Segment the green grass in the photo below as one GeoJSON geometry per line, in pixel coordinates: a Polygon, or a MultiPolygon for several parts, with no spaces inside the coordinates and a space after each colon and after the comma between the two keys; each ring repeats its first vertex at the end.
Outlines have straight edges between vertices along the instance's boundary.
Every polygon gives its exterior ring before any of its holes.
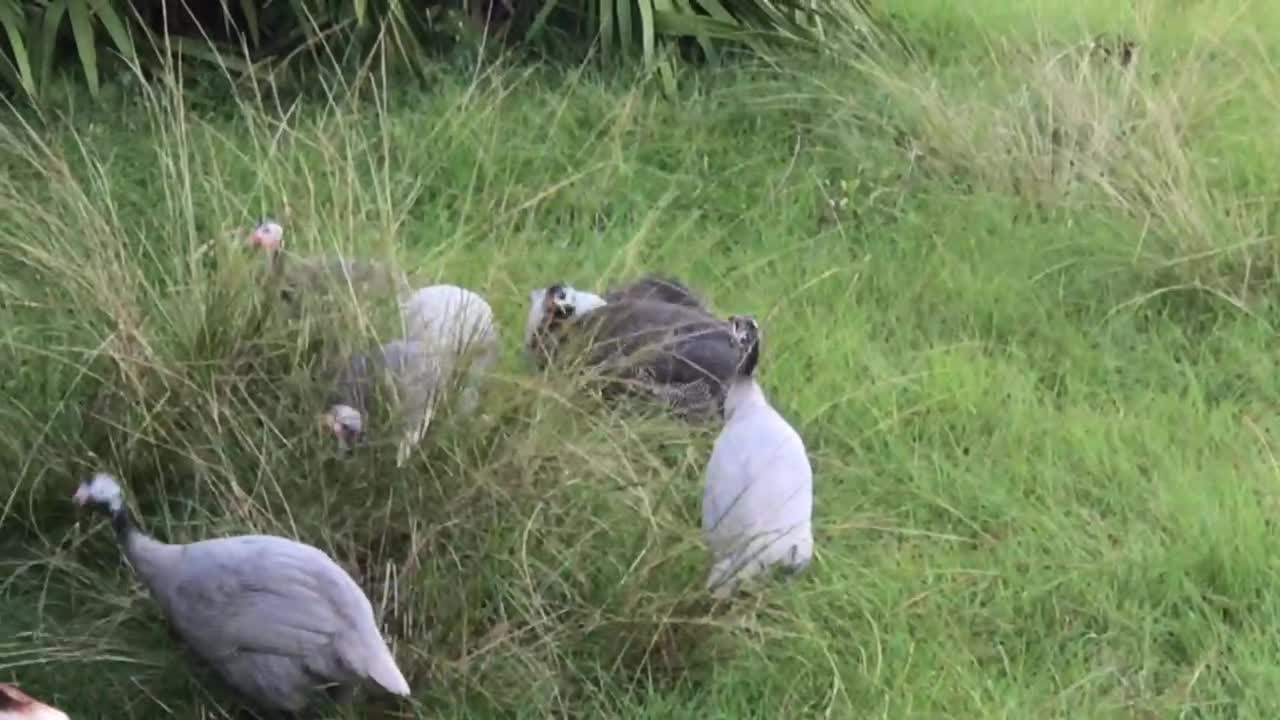
{"type": "Polygon", "coordinates": [[[1274,347],[1278,143],[1267,120],[1280,105],[1272,9],[1226,3],[1161,3],[1159,16],[1103,4],[985,5],[968,14],[923,1],[899,10],[899,28],[922,52],[863,57],[839,44],[831,58],[695,75],[680,100],[585,75],[509,69],[442,73],[428,91],[368,86],[352,99],[280,105],[247,93],[211,112],[163,91],[111,112],[86,111],[31,132],[12,122],[0,137],[0,382],[4,386],[0,520],[0,675],[79,718],[231,717],[236,701],[184,658],[98,521],[72,514],[68,495],[91,468],[118,469],[146,528],[175,542],[257,529],[297,537],[331,551],[370,591],[416,694],[410,717],[876,717],[1267,718],[1277,716],[1280,554],[1272,554],[1280,490],[1274,447],[1280,391],[1274,347]],[[697,601],[707,564],[698,529],[701,471],[714,433],[598,408],[565,381],[533,375],[518,352],[528,289],[560,279],[591,289],[649,270],[676,273],[707,295],[720,313],[757,313],[765,330],[764,386],[809,444],[817,478],[817,560],[805,579],[724,612],[697,601]],[[263,212],[284,219],[291,248],[395,256],[421,280],[457,282],[485,293],[503,322],[506,356],[478,418],[441,420],[416,466],[396,473],[386,455],[340,464],[311,421],[320,399],[306,369],[316,345],[366,323],[348,308],[292,326],[262,315],[248,259],[233,244],[263,212]],[[1140,38],[1144,54],[1131,76],[1063,52],[1105,30],[1140,38]],[[101,384],[116,388],[114,403],[91,403],[101,384]]]}

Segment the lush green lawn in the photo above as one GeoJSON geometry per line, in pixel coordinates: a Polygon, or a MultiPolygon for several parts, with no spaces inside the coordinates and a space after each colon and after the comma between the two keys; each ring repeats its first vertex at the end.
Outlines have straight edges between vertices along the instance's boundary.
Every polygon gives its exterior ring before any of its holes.
{"type": "Polygon", "coordinates": [[[901,12],[901,30],[925,51],[914,66],[891,54],[866,63],[852,55],[694,77],[676,102],[617,83],[539,71],[444,72],[429,89],[378,86],[334,103],[244,98],[239,106],[166,96],[76,117],[33,134],[9,124],[0,183],[0,382],[4,383],[0,495],[0,681],[12,679],[78,718],[226,717],[237,704],[184,658],[98,520],[74,516],[68,499],[79,479],[99,465],[119,471],[146,528],[175,542],[256,529],[295,536],[333,552],[369,589],[416,695],[415,717],[1276,717],[1280,709],[1280,608],[1274,526],[1279,509],[1275,288],[1280,89],[1268,7],[1238,13],[1227,3],[1159,3],[1159,16],[1128,16],[1097,2],[1077,13],[993,3],[966,14],[922,1],[901,12]],[[676,273],[707,295],[720,313],[757,313],[765,330],[764,386],[808,442],[816,471],[818,559],[805,579],[730,610],[710,611],[697,599],[707,565],[698,530],[701,470],[714,432],[595,408],[563,382],[534,376],[519,354],[528,290],[560,279],[592,289],[648,270],[676,273]],[[283,219],[292,248],[395,256],[420,274],[482,291],[502,320],[507,355],[478,418],[441,421],[418,465],[398,473],[386,457],[339,462],[310,420],[322,398],[306,378],[307,344],[297,327],[258,323],[249,261],[234,244],[263,212],[283,219]],[[1137,34],[1144,52],[1130,75],[1070,47],[1111,30],[1137,34]],[[87,400],[102,381],[121,388],[111,414],[87,400]]]}

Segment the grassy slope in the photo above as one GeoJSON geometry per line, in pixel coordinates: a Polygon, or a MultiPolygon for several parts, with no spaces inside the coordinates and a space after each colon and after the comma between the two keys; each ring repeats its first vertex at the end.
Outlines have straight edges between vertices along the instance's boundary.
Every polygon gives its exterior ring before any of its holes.
{"type": "Polygon", "coordinates": [[[3,509],[6,566],[17,571],[0,588],[0,672],[80,717],[220,717],[228,696],[191,678],[150,603],[119,565],[104,528],[72,521],[64,499],[95,453],[125,474],[149,528],[177,540],[252,529],[287,533],[321,545],[358,571],[388,620],[425,717],[866,717],[1275,717],[1278,562],[1270,547],[1280,494],[1272,448],[1277,386],[1271,329],[1276,140],[1267,123],[1280,99],[1261,6],[1238,18],[1224,3],[1163,10],[1157,25],[1091,5],[1078,14],[1013,12],[993,3],[963,15],[923,1],[904,11],[904,29],[937,52],[922,68],[889,61],[704,78],[696,97],[672,104],[594,81],[497,72],[472,83],[444,76],[431,93],[296,112],[282,122],[254,102],[212,121],[159,102],[122,120],[74,123],[91,163],[60,133],[50,141],[71,163],[13,161],[2,189],[5,243],[22,250],[5,261],[6,461],[18,469],[3,509]],[[669,424],[580,411],[563,401],[563,386],[529,377],[516,352],[527,289],[559,278],[590,287],[648,269],[670,270],[697,284],[722,312],[751,311],[766,319],[766,388],[810,443],[818,476],[819,562],[791,593],[714,617],[689,600],[705,569],[697,534],[700,465],[712,437],[669,424]],[[507,359],[482,419],[447,423],[415,471],[396,475],[383,464],[335,465],[305,418],[315,409],[294,368],[296,337],[273,329],[272,392],[232,376],[230,339],[247,332],[248,295],[217,289],[244,278],[225,239],[262,211],[286,216],[297,248],[350,243],[367,253],[393,251],[423,274],[485,291],[507,328],[507,359]],[[134,429],[110,432],[83,410],[77,350],[96,347],[120,359],[134,429]],[[1105,28],[1138,31],[1148,52],[1134,81],[1047,61],[1068,44],[1105,28]],[[839,178],[849,192],[839,223],[821,223],[822,181],[839,178]]]}

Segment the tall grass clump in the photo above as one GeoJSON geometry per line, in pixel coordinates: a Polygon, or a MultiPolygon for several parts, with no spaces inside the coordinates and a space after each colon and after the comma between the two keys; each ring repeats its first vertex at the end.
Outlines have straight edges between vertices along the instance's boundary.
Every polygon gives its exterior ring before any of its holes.
{"type": "MultiPolygon", "coordinates": [[[[392,126],[387,88],[375,86],[305,113],[250,94],[237,100],[231,121],[202,119],[188,111],[176,84],[156,84],[143,95],[135,130],[154,141],[126,159],[88,134],[61,135],[14,123],[0,135],[11,169],[0,182],[8,424],[3,461],[12,469],[3,507],[8,594],[49,590],[31,610],[3,613],[18,635],[4,665],[38,676],[43,671],[18,659],[56,646],[67,661],[108,665],[98,692],[111,696],[137,684],[146,698],[120,716],[145,717],[184,689],[153,604],[140,594],[105,532],[63,510],[76,479],[98,467],[118,470],[147,530],[176,542],[244,532],[276,533],[310,542],[333,554],[365,586],[424,708],[446,700],[500,713],[559,714],[576,705],[617,702],[655,683],[676,682],[736,632],[686,593],[700,591],[703,572],[695,512],[709,432],[599,405],[566,380],[542,379],[525,369],[518,346],[529,288],[563,278],[563,266],[541,277],[520,264],[536,250],[497,242],[458,275],[442,276],[451,256],[482,240],[441,226],[429,242],[405,235],[422,226],[424,201],[471,234],[517,233],[540,202],[575,180],[572,168],[543,187],[508,187],[503,209],[481,206],[528,150],[503,145],[503,97],[529,90],[519,79],[496,76],[478,78],[434,124],[392,126]],[[437,420],[422,456],[401,473],[387,459],[391,428],[373,428],[374,446],[343,462],[315,421],[331,369],[344,353],[390,338],[397,328],[393,302],[337,290],[296,311],[267,290],[263,260],[243,246],[247,232],[264,213],[282,220],[290,252],[356,254],[409,265],[422,285],[439,278],[477,288],[501,310],[507,363],[489,380],[480,416],[437,420]],[[398,158],[400,143],[451,143],[476,152],[469,166],[408,168],[398,158]],[[614,700],[597,686],[605,676],[631,678],[614,700]],[[415,246],[426,266],[397,259],[415,246]]],[[[218,696],[188,708],[222,705],[218,696]]]]}

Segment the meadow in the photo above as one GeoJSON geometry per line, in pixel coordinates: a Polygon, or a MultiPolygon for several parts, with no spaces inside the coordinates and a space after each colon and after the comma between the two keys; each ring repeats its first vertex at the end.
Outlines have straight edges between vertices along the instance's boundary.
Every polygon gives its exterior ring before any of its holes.
{"type": "Polygon", "coordinates": [[[894,10],[894,39],[833,38],[829,53],[690,72],[676,97],[614,75],[501,61],[443,66],[429,83],[403,83],[386,71],[290,91],[251,85],[231,96],[192,82],[129,88],[102,108],[73,103],[41,122],[11,114],[0,133],[0,675],[78,718],[237,718],[238,702],[186,656],[121,558],[105,522],[74,512],[69,495],[93,469],[116,470],[145,530],[171,542],[253,531],[294,536],[332,553],[368,591],[415,696],[411,705],[369,699],[364,717],[889,718],[1268,718],[1280,715],[1280,555],[1271,548],[1280,507],[1275,339],[1280,138],[1268,122],[1280,108],[1280,12],[1260,2],[915,3],[894,10]],[[762,385],[807,441],[816,475],[816,559],[806,576],[725,608],[700,597],[708,561],[699,533],[701,472],[716,430],[599,405],[567,379],[532,372],[519,348],[530,289],[561,280],[592,291],[651,270],[686,279],[722,314],[755,313],[763,329],[762,385]],[[311,372],[316,349],[362,347],[387,328],[377,304],[347,296],[300,320],[268,312],[242,241],[260,215],[280,218],[291,250],[395,258],[420,280],[458,283],[485,294],[501,320],[505,355],[476,417],[440,419],[411,467],[398,472],[385,449],[342,461],[313,420],[323,398],[311,372]],[[1102,32],[1137,42],[1133,62],[1088,48],[1102,32]]]}

